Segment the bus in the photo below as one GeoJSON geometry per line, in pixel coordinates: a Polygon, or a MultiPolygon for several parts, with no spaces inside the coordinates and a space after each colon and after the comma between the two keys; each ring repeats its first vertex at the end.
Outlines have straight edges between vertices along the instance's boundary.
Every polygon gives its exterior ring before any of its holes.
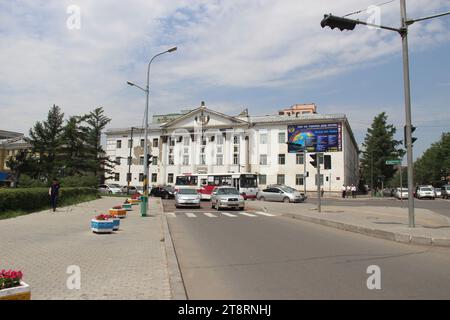
{"type": "Polygon", "coordinates": [[[256,174],[246,173],[227,173],[219,174],[221,173],[207,174],[191,174],[187,173],[178,175],[176,177],[175,189],[184,188],[192,188],[197,190],[200,194],[202,199],[211,199],[211,194],[214,188],[220,186],[228,186],[235,187],[245,199],[256,199],[256,195],[258,191],[257,176],[256,174]]]}

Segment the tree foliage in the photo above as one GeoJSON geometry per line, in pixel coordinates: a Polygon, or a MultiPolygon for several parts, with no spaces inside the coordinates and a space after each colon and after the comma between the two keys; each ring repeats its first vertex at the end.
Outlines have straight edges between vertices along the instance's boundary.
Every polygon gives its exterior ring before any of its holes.
{"type": "Polygon", "coordinates": [[[363,145],[363,149],[361,161],[361,172],[363,180],[370,185],[373,183],[373,188],[381,188],[381,180],[388,181],[394,176],[396,169],[390,165],[386,165],[386,160],[399,159],[403,157],[405,151],[398,147],[402,141],[395,140],[394,136],[396,132],[396,128],[391,124],[386,123],[388,118],[384,111],[374,118],[371,126],[368,130],[363,145]]]}

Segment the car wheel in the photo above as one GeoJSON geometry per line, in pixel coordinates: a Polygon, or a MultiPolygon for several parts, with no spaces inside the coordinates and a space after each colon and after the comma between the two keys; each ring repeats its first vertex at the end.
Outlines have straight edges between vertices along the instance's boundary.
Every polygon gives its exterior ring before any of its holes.
{"type": "Polygon", "coordinates": [[[264,197],[260,197],[259,200],[261,201],[265,201],[265,198],[264,197]]]}
{"type": "Polygon", "coordinates": [[[211,209],[212,209],[216,208],[214,206],[214,204],[215,203],[211,202],[211,209]]]}
{"type": "Polygon", "coordinates": [[[240,211],[244,211],[245,208],[244,207],[240,207],[239,209],[240,211]]]}
{"type": "Polygon", "coordinates": [[[286,196],[283,200],[284,203],[289,203],[290,201],[291,200],[287,197],[286,196]]]}

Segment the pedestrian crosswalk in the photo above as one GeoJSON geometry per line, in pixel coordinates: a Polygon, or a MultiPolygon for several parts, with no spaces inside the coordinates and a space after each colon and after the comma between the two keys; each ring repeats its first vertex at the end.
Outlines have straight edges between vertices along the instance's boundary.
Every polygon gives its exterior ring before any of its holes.
{"type": "Polygon", "coordinates": [[[180,217],[195,218],[204,217],[213,218],[217,218],[222,216],[232,218],[242,217],[242,216],[254,218],[259,216],[260,217],[274,217],[277,215],[259,211],[253,212],[247,212],[241,211],[243,212],[232,212],[234,213],[226,212],[217,212],[213,213],[207,212],[195,212],[197,213],[191,212],[169,212],[165,213],[167,217],[173,218],[180,217]]]}

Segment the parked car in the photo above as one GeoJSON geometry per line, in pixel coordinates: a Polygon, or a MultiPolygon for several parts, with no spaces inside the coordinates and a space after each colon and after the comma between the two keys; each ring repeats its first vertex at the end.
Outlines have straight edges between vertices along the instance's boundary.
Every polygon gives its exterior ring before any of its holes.
{"type": "Polygon", "coordinates": [[[175,191],[172,187],[166,186],[158,186],[152,188],[149,193],[151,196],[158,197],[165,199],[173,199],[175,196],[175,191]]]}
{"type": "Polygon", "coordinates": [[[441,197],[444,199],[449,199],[450,197],[450,185],[445,185],[441,187],[441,197]]]}
{"type": "Polygon", "coordinates": [[[276,201],[288,203],[291,202],[304,202],[305,196],[301,193],[295,189],[288,186],[280,185],[272,185],[267,188],[262,190],[257,193],[257,199],[263,201],[276,201]]]}
{"type": "Polygon", "coordinates": [[[214,208],[218,210],[222,208],[233,208],[241,210],[245,210],[245,201],[243,197],[236,188],[230,187],[226,187],[218,187],[213,190],[211,197],[211,208],[214,208]]]}
{"type": "Polygon", "coordinates": [[[127,194],[134,194],[139,193],[137,187],[133,186],[131,186],[129,187],[129,191],[127,191],[128,187],[126,186],[122,187],[122,193],[127,194]]]}
{"type": "Polygon", "coordinates": [[[434,201],[435,197],[434,188],[431,186],[418,186],[416,190],[416,197],[419,199],[425,199],[423,198],[433,199],[434,201]]]}
{"type": "Polygon", "coordinates": [[[120,185],[116,184],[103,184],[98,187],[100,193],[115,194],[120,194],[122,193],[122,189],[120,185]]]}
{"type": "Polygon", "coordinates": [[[201,199],[200,194],[195,189],[181,188],[175,192],[175,207],[177,208],[181,206],[193,206],[199,208],[201,207],[200,203],[201,199]]]}
{"type": "Polygon", "coordinates": [[[406,188],[396,188],[395,190],[395,194],[394,196],[398,199],[407,199],[408,197],[408,189],[406,188]]]}
{"type": "Polygon", "coordinates": [[[436,198],[440,198],[442,197],[442,193],[440,188],[434,188],[435,196],[436,198]]]}

